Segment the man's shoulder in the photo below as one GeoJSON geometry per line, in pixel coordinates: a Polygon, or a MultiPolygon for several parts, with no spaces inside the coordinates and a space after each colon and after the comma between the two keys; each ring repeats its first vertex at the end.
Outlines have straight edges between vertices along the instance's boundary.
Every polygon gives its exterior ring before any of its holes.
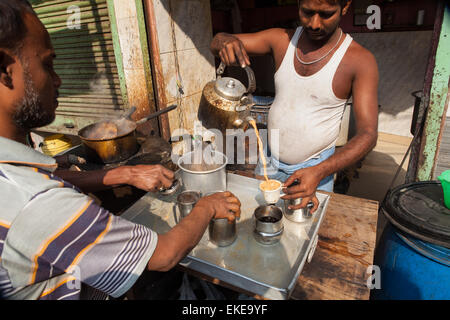
{"type": "Polygon", "coordinates": [[[377,66],[376,61],[376,59],[373,53],[369,50],[354,40],[353,40],[347,52],[348,61],[354,66],[357,67],[375,67],[377,66]]]}
{"type": "Polygon", "coordinates": [[[290,40],[293,36],[295,32],[295,29],[275,28],[269,28],[259,32],[265,34],[265,36],[274,42],[285,42],[289,42],[290,40]]]}

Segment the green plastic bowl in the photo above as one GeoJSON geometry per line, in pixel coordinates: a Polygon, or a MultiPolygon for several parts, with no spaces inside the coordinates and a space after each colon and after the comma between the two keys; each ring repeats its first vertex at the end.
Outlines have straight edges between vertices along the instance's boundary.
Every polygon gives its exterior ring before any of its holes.
{"type": "Polygon", "coordinates": [[[438,178],[441,182],[443,190],[444,196],[444,201],[445,205],[449,210],[450,208],[450,170],[448,170],[444,172],[438,178]]]}

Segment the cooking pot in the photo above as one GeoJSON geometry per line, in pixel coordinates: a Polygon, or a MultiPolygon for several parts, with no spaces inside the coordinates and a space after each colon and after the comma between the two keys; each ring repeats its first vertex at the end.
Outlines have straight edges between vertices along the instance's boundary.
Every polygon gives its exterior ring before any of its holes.
{"type": "Polygon", "coordinates": [[[222,61],[217,71],[217,79],[208,83],[203,90],[202,97],[199,108],[198,116],[204,127],[208,129],[218,129],[225,135],[227,129],[241,129],[245,130],[248,126],[247,120],[250,116],[250,108],[254,105],[252,93],[256,90],[256,83],[253,70],[249,67],[244,67],[249,80],[249,84],[247,88],[238,80],[230,77],[221,77],[225,69],[225,65],[222,61]]]}
{"type": "Polygon", "coordinates": [[[85,150],[86,156],[90,161],[104,164],[120,162],[129,158],[138,152],[139,146],[136,136],[136,130],[137,126],[164,113],[168,112],[176,108],[178,105],[172,105],[135,122],[129,118],[137,108],[133,106],[122,118],[118,119],[101,121],[82,128],[77,134],[81,140],[85,150]]]}

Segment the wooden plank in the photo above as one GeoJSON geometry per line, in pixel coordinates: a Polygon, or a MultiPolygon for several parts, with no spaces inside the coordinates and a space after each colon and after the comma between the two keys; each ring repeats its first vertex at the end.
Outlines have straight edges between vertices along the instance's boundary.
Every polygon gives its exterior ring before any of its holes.
{"type": "Polygon", "coordinates": [[[366,284],[369,276],[366,272],[368,267],[373,264],[377,228],[378,202],[332,193],[326,215],[319,231],[319,239],[316,251],[310,264],[306,264],[298,280],[297,285],[292,295],[292,299],[320,299],[343,300],[364,300],[369,299],[370,291],[366,284]]]}

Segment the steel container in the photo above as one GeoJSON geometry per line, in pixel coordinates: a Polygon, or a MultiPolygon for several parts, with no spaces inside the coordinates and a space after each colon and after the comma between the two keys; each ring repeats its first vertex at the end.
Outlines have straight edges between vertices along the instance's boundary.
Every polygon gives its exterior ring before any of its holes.
{"type": "Polygon", "coordinates": [[[289,206],[295,206],[300,204],[302,200],[302,198],[297,198],[299,199],[294,199],[284,200],[284,216],[289,220],[295,222],[305,222],[309,220],[312,216],[311,211],[312,207],[314,206],[313,203],[308,203],[307,207],[293,210],[294,209],[289,209],[289,206]]]}
{"type": "Polygon", "coordinates": [[[193,170],[191,158],[194,156],[194,152],[189,152],[182,156],[178,161],[178,165],[181,170],[181,176],[184,190],[188,190],[197,191],[204,195],[211,192],[211,190],[226,190],[226,172],[227,158],[223,153],[217,152],[216,153],[220,159],[213,167],[211,170],[193,170]]]}
{"type": "Polygon", "coordinates": [[[281,209],[273,205],[269,205],[267,206],[261,206],[256,209],[254,213],[254,236],[257,241],[263,244],[269,245],[277,243],[281,238],[284,229],[282,220],[283,216],[281,209]]]}
{"type": "Polygon", "coordinates": [[[195,191],[184,191],[179,194],[177,198],[177,205],[179,209],[180,213],[179,221],[188,215],[192,210],[193,209],[200,198],[200,193],[195,191]]]}
{"type": "Polygon", "coordinates": [[[237,237],[236,228],[236,220],[230,221],[224,218],[225,219],[213,219],[210,221],[208,230],[209,232],[209,240],[213,243],[221,247],[225,247],[231,245],[235,241],[237,237]]]}

